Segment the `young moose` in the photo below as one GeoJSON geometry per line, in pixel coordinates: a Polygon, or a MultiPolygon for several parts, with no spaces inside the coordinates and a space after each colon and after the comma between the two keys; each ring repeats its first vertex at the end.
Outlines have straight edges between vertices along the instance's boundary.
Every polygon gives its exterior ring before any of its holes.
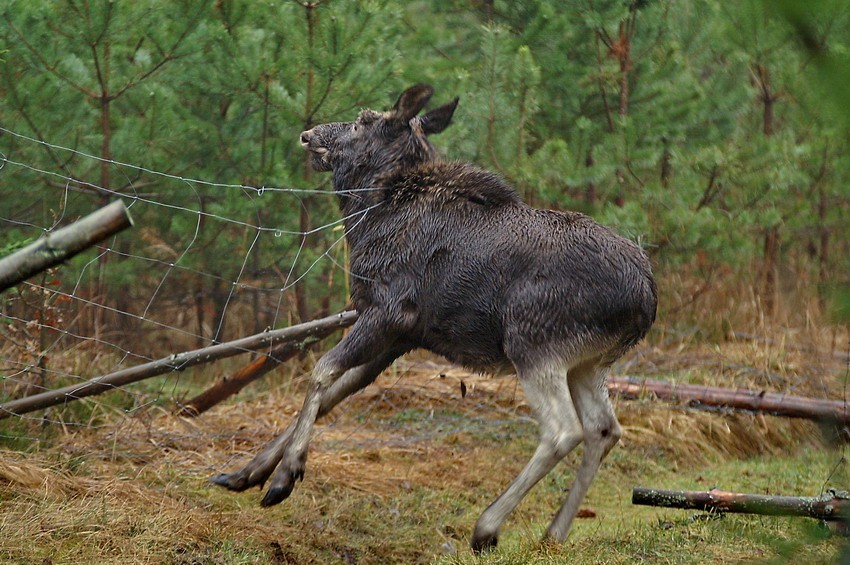
{"type": "Polygon", "coordinates": [[[470,545],[477,552],[496,545],[499,527],[532,487],[583,440],[584,451],[576,479],[545,535],[552,540],[563,541],[600,463],[622,434],[608,397],[606,380],[610,365],[646,335],[656,315],[656,289],[647,257],[639,247],[579,213],[532,209],[498,176],[468,164],[441,161],[426,137],[448,127],[458,100],[418,116],[432,95],[432,87],[418,84],[405,91],[391,110],[381,113],[365,109],[354,122],[323,124],[301,134],[301,143],[310,153],[314,169],[332,172],[351,250],[352,300],[360,316],[349,333],[316,364],[304,405],[295,422],[240,471],[211,478],[212,482],[237,491],[264,484],[277,467],[262,505],[274,505],[287,498],[303,475],[313,423],[348,396],[368,385],[401,354],[422,347],[477,372],[517,373],[540,428],[540,443],[524,470],[478,519],[470,545]]]}

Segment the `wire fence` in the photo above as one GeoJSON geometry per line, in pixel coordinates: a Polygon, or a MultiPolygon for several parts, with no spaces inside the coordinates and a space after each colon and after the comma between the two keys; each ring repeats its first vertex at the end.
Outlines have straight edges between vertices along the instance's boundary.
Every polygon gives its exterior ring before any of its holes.
{"type": "MultiPolygon", "coordinates": [[[[336,196],[333,190],[270,187],[212,182],[153,170],[144,166],[102,158],[0,127],[0,137],[8,142],[0,154],[0,256],[70,222],[111,199],[123,199],[136,223],[134,229],[116,236],[65,264],[24,282],[0,296],[0,401],[80,382],[126,367],[290,323],[297,318],[294,295],[298,286],[322,288],[335,300],[326,300],[325,309],[345,305],[344,282],[347,274],[343,224],[354,230],[371,209],[345,218],[333,213],[336,196]],[[109,167],[109,176],[124,183],[118,191],[71,172],[70,162],[92,174],[109,167]],[[25,160],[36,147],[49,152],[52,158],[33,163],[25,160]],[[309,196],[312,209],[304,209],[309,196]]],[[[180,378],[158,379],[158,388],[116,387],[125,400],[110,400],[107,408],[123,405],[128,415],[175,394],[180,378]]],[[[61,417],[56,410],[17,418],[67,425],[90,425],[83,420],[61,417]]],[[[87,405],[103,404],[99,399],[88,399],[87,405]]]]}
{"type": "MultiPolygon", "coordinates": [[[[331,310],[346,304],[348,271],[343,225],[354,230],[373,207],[350,217],[339,217],[335,191],[322,188],[290,188],[214,182],[153,170],[140,165],[106,159],[31,137],[0,126],[0,135],[12,148],[0,149],[0,256],[79,218],[111,199],[124,200],[135,226],[80,254],[68,263],[33,277],[0,295],[0,403],[88,381],[98,376],[298,321],[295,290],[299,284],[335,297],[331,310]],[[119,191],[105,187],[91,178],[72,174],[62,161],[87,161],[97,166],[78,166],[96,176],[100,166],[110,166],[110,176],[125,182],[119,191]],[[51,151],[55,158],[27,163],[25,155],[33,146],[51,151]],[[300,217],[303,210],[310,216],[306,226],[300,217]]],[[[150,447],[139,446],[139,440],[185,445],[200,441],[253,442],[279,432],[280,422],[265,415],[246,416],[254,422],[250,429],[162,424],[155,434],[147,423],[138,434],[137,423],[149,421],[150,410],[171,412],[178,408],[190,389],[196,391],[232,369],[233,363],[212,370],[175,372],[132,385],[116,386],[108,393],[0,420],[0,440],[38,445],[45,431],[83,429],[108,436],[120,434],[112,448],[135,460],[150,458],[150,447]]],[[[401,376],[389,374],[384,385],[397,396],[376,392],[362,398],[354,418],[361,422],[338,436],[333,417],[317,430],[316,438],[328,448],[412,444],[484,426],[497,430],[522,425],[530,435],[534,433],[516,381],[479,382],[479,389],[505,391],[511,402],[494,403],[489,395],[466,398],[463,417],[455,409],[436,416],[440,424],[389,439],[362,435],[367,415],[386,403],[402,414],[430,401],[460,400],[476,387],[476,377],[452,373],[446,366],[405,364],[405,373],[418,372],[418,377],[399,387],[401,376]]],[[[221,460],[200,472],[212,472],[232,465],[246,454],[238,452],[220,452],[221,460]]]]}
{"type": "MultiPolygon", "coordinates": [[[[297,290],[306,288],[321,296],[311,296],[313,312],[333,311],[346,305],[348,278],[358,275],[348,271],[344,227],[355,230],[372,208],[355,216],[340,219],[334,190],[289,188],[213,182],[154,170],[140,165],[104,159],[0,127],[0,138],[10,142],[0,151],[0,255],[87,214],[109,199],[122,198],[135,221],[135,227],[86,252],[65,265],[45,272],[0,295],[0,402],[85,382],[95,377],[272,328],[286,326],[299,319],[297,290]],[[96,164],[81,168],[96,177],[99,167],[109,166],[112,178],[124,181],[120,191],[103,187],[89,177],[72,174],[67,161],[96,164]],[[51,166],[29,162],[24,157],[34,146],[54,153],[51,166]]],[[[232,364],[203,373],[176,371],[138,385],[117,386],[109,394],[37,412],[16,415],[0,423],[0,440],[38,442],[43,427],[80,428],[115,427],[115,420],[135,416],[154,406],[171,412],[187,394],[232,369],[232,364]]],[[[510,402],[500,402],[484,397],[465,401],[462,419],[447,413],[439,428],[404,434],[403,442],[414,442],[473,428],[485,418],[488,426],[530,421],[515,381],[494,385],[510,402]]],[[[463,398],[470,376],[455,374],[445,383],[446,368],[433,366],[410,385],[426,399],[437,387],[442,400],[463,398]]],[[[668,356],[637,349],[618,366],[621,371],[640,374],[669,374],[684,362],[680,351],[668,356]]],[[[717,371],[777,384],[792,393],[797,382],[783,374],[719,358],[694,360],[703,366],[718,362],[717,371]]],[[[400,412],[419,405],[408,397],[394,400],[378,396],[361,406],[366,415],[384,401],[400,412]]],[[[227,432],[230,437],[256,441],[257,429],[227,432]]],[[[188,432],[183,429],[169,431],[176,436],[208,437],[215,430],[188,432]]],[[[270,437],[280,425],[267,420],[259,428],[270,437]]],[[[390,388],[398,387],[398,379],[390,378],[390,388]]]]}

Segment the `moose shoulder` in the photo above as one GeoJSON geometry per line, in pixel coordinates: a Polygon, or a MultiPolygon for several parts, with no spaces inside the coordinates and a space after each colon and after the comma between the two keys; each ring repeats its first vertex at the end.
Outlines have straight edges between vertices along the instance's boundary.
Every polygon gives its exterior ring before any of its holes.
{"type": "Polygon", "coordinates": [[[496,544],[499,527],[528,491],[582,440],[586,445],[574,486],[546,533],[549,538],[562,541],[602,460],[619,439],[621,431],[607,395],[606,380],[610,365],[646,335],[655,318],[656,290],[648,260],[640,247],[579,213],[541,210],[527,206],[501,177],[466,163],[442,161],[426,137],[448,127],[458,100],[419,116],[433,92],[429,85],[417,85],[405,91],[391,110],[381,113],[365,109],[355,121],[324,124],[300,134],[315,169],[332,171],[351,250],[352,299],[361,316],[350,333],[317,363],[303,408],[295,422],[240,471],[212,478],[214,482],[238,491],[266,481],[277,466],[263,504],[275,504],[289,496],[297,479],[303,478],[310,433],[315,420],[353,392],[371,383],[395,358],[415,348],[425,348],[473,370],[493,373],[516,372],[540,426],[540,443],[525,469],[477,521],[471,542],[476,551],[496,544]]]}

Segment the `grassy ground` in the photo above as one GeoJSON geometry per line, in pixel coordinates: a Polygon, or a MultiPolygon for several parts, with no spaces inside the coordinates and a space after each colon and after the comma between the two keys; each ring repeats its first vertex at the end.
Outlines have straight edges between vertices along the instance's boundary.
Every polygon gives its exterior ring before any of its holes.
{"type": "MultiPolygon", "coordinates": [[[[161,400],[171,381],[148,381],[144,386],[160,403],[129,415],[102,399],[84,404],[73,413],[49,412],[46,418],[0,420],[0,563],[140,563],[215,564],[246,563],[439,563],[443,564],[666,563],[837,563],[845,541],[811,519],[705,514],[631,505],[633,486],[706,490],[713,487],[742,492],[814,496],[828,487],[847,489],[848,470],[844,447],[826,447],[816,424],[769,416],[683,409],[648,399],[616,402],[626,437],[606,461],[590,491],[568,542],[561,546],[540,546],[539,538],[566,493],[581,453],[575,453],[537,486],[503,528],[498,549],[482,558],[474,557],[467,546],[476,517],[522,468],[536,444],[536,430],[515,380],[471,376],[419,356],[405,360],[320,425],[312,446],[306,478],[286,503],[270,509],[259,508],[260,491],[235,494],[208,485],[207,476],[239,467],[298,411],[304,381],[278,375],[194,420],[172,416],[173,403],[161,400]]],[[[662,330],[617,367],[616,373],[841,398],[846,377],[845,362],[805,344],[792,332],[771,335],[772,341],[720,340],[662,330]]],[[[192,375],[181,377],[180,387],[191,384],[192,375]]]]}

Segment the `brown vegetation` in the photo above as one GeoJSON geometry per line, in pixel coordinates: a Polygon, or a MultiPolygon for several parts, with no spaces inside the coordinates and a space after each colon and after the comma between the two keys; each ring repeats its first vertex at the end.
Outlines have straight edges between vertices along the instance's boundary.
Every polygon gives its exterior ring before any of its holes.
{"type": "MultiPolygon", "coordinates": [[[[92,409],[89,421],[78,427],[60,409],[49,412],[46,420],[6,421],[19,426],[2,435],[31,437],[27,451],[0,450],[0,557],[17,561],[89,562],[98,554],[116,562],[256,562],[299,563],[331,556],[358,555],[356,562],[429,562],[441,547],[464,548],[476,508],[497,493],[521,467],[536,438],[522,393],[515,379],[471,375],[419,353],[401,360],[371,387],[350,399],[318,427],[308,463],[308,474],[297,496],[276,510],[259,510],[257,490],[236,496],[207,486],[206,478],[216,472],[236,468],[292,419],[302,400],[304,367],[298,361],[195,419],[176,417],[169,402],[128,415],[103,400],[81,400],[92,409]],[[445,495],[435,517],[412,518],[404,500],[445,495]],[[393,539],[376,539],[374,520],[394,532],[393,539]],[[420,529],[431,520],[445,524],[440,532],[420,529]]],[[[838,344],[847,343],[846,328],[820,324],[815,306],[785,313],[781,323],[762,320],[754,298],[705,293],[695,297],[691,304],[705,314],[698,327],[669,312],[680,297],[668,298],[655,333],[616,368],[615,374],[635,374],[701,384],[761,389],[835,399],[843,398],[847,372],[838,344]]],[[[762,415],[698,411],[646,399],[615,402],[626,435],[609,464],[622,480],[645,483],[653,469],[694,469],[719,460],[765,454],[782,457],[804,445],[822,445],[822,431],[813,422],[762,415]]],[[[227,367],[215,368],[202,375],[183,375],[183,384],[197,379],[203,387],[227,367]]],[[[92,352],[83,350],[69,352],[62,362],[79,366],[92,352]]],[[[138,393],[137,402],[172,391],[172,387],[138,393]]],[[[597,514],[600,497],[592,493],[586,515],[597,514]]],[[[686,289],[686,285],[662,284],[662,288],[686,289]]],[[[572,473],[573,459],[562,470],[572,473]]]]}

